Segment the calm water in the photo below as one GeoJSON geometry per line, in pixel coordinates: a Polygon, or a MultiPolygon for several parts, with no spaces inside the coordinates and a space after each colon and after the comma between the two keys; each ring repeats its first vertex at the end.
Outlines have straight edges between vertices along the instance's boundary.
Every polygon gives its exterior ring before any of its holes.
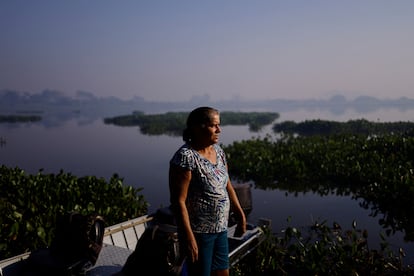
{"type": "MultiPolygon", "coordinates": [[[[28,124],[14,125],[0,124],[0,136],[8,142],[0,148],[0,163],[10,167],[19,167],[30,173],[37,173],[40,168],[46,173],[57,173],[62,169],[77,176],[94,175],[108,179],[112,174],[116,173],[123,177],[125,184],[144,188],[142,193],[150,204],[150,212],[161,206],[168,206],[168,162],[174,152],[182,143],[181,137],[159,136],[143,136],[137,127],[119,127],[105,124],[100,120],[81,124],[75,119],[53,127],[45,127],[40,124],[28,124]]],[[[253,199],[253,210],[249,217],[250,222],[255,222],[262,217],[271,219],[273,230],[277,232],[288,225],[287,218],[291,218],[290,224],[294,226],[305,226],[313,222],[327,220],[330,226],[333,221],[337,222],[345,229],[350,229],[353,220],[357,221],[359,228],[368,229],[371,247],[376,247],[379,243],[379,234],[382,230],[378,223],[378,218],[369,217],[369,211],[359,207],[359,202],[348,197],[328,196],[322,197],[312,193],[286,194],[282,191],[267,191],[254,189],[252,193],[253,199]]],[[[404,112],[391,109],[378,111],[368,114],[361,114],[351,111],[336,115],[326,111],[314,110],[302,110],[283,113],[279,121],[289,120],[300,121],[307,119],[322,119],[342,121],[363,118],[373,121],[411,121],[414,117],[414,109],[404,112]]],[[[271,132],[270,126],[258,133],[249,132],[248,127],[224,126],[220,143],[229,144],[236,140],[241,140],[264,135],[271,132]]],[[[414,245],[403,243],[402,233],[389,238],[389,242],[396,246],[402,246],[411,257],[406,261],[414,262],[414,245]]]]}

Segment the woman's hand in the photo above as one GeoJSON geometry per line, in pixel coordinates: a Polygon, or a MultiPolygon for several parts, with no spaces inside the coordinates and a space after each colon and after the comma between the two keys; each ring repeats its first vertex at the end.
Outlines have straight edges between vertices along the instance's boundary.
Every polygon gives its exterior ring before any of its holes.
{"type": "Polygon", "coordinates": [[[241,237],[247,230],[247,223],[246,218],[243,212],[237,218],[237,225],[236,227],[234,236],[239,237],[241,237]]]}
{"type": "Polygon", "coordinates": [[[188,256],[193,263],[197,261],[198,259],[198,248],[196,240],[193,238],[187,241],[187,246],[188,256]]]}

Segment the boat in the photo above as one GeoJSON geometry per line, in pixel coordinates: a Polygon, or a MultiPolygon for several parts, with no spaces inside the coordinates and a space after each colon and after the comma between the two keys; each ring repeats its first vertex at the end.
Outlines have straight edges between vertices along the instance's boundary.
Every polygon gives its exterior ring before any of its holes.
{"type": "MultiPolygon", "coordinates": [[[[140,217],[107,227],[105,229],[103,240],[103,245],[98,258],[95,264],[87,270],[86,275],[93,276],[98,276],[111,275],[120,272],[127,259],[134,250],[140,238],[153,218],[153,216],[145,215],[140,217]]],[[[257,225],[248,224],[246,233],[240,237],[235,236],[236,225],[230,226],[228,230],[230,267],[236,265],[239,261],[252,252],[264,241],[264,234],[263,227],[270,227],[270,221],[264,219],[259,221],[257,225]]],[[[29,252],[0,261],[0,276],[16,276],[21,275],[21,270],[24,264],[24,260],[30,256],[30,252],[29,252]]]]}

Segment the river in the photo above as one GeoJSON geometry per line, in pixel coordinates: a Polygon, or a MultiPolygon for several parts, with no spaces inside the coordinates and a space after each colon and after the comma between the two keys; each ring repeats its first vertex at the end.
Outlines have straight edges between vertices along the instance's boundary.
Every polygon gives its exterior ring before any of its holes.
{"type": "MultiPolygon", "coordinates": [[[[120,127],[112,125],[105,125],[102,120],[85,121],[74,119],[52,126],[46,126],[41,123],[19,124],[0,124],[0,137],[7,142],[0,147],[0,164],[24,169],[27,173],[36,173],[41,169],[46,173],[57,173],[61,170],[78,176],[93,175],[109,179],[115,172],[123,178],[126,185],[143,188],[142,193],[150,205],[149,212],[153,212],[159,207],[168,205],[168,166],[169,160],[175,151],[182,143],[181,137],[173,137],[165,135],[149,136],[141,134],[138,127],[120,127]]],[[[378,223],[378,218],[369,217],[369,210],[362,209],[357,201],[348,196],[331,195],[322,197],[312,193],[287,194],[283,191],[252,189],[253,209],[249,216],[249,221],[256,223],[259,218],[271,218],[273,231],[279,232],[288,225],[300,227],[308,225],[313,222],[327,220],[328,225],[335,221],[339,223],[343,229],[351,229],[352,221],[356,220],[359,228],[368,230],[371,248],[379,247],[379,233],[383,231],[378,223]]],[[[325,110],[300,110],[282,113],[278,121],[290,120],[299,121],[314,119],[321,119],[341,121],[364,118],[373,121],[410,121],[414,116],[414,110],[381,109],[364,115],[349,109],[338,115],[325,110]]],[[[221,143],[229,144],[234,141],[272,134],[270,125],[258,133],[251,133],[247,126],[223,126],[221,143]]],[[[403,247],[408,256],[406,261],[414,263],[414,243],[404,243],[402,233],[398,233],[387,240],[396,248],[403,247]]]]}

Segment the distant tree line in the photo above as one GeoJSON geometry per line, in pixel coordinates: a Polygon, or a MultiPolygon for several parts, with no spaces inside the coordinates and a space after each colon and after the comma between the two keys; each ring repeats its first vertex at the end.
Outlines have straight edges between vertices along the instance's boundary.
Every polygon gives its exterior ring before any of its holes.
{"type": "Polygon", "coordinates": [[[42,120],[42,117],[37,115],[0,115],[0,123],[7,123],[26,122],[34,122],[42,120]]]}

